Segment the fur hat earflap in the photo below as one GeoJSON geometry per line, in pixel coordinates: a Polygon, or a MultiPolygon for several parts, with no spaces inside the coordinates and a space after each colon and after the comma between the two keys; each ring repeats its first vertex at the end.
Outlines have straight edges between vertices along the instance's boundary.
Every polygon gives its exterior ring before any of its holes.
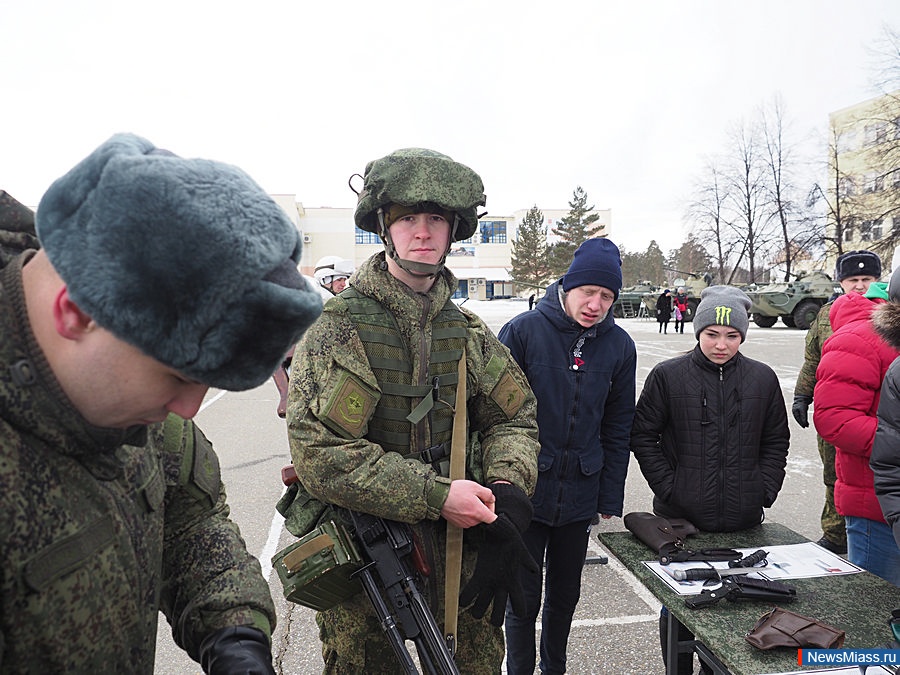
{"type": "Polygon", "coordinates": [[[243,390],[262,385],[321,311],[321,298],[308,287],[297,268],[302,247],[298,231],[285,212],[245,173],[236,167],[208,160],[180,158],[137,136],[119,133],[51,185],[39,204],[36,217],[37,234],[49,259],[68,287],[69,295],[79,307],[110,332],[191,379],[222,389],[243,390]]]}
{"type": "Polygon", "coordinates": [[[878,305],[872,313],[871,322],[876,333],[895,350],[900,350],[900,273],[896,269],[891,277],[887,290],[890,302],[878,305]]]}

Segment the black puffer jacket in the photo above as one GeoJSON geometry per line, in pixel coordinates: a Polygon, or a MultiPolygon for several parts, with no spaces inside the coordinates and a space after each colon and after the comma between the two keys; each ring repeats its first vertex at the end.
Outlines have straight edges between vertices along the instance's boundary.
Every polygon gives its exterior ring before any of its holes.
{"type": "MultiPolygon", "coordinates": [[[[870,458],[870,467],[873,471],[875,492],[886,521],[892,528],[895,539],[900,546],[900,357],[891,364],[884,378],[877,414],[878,422],[870,458]]],[[[900,304],[891,302],[879,306],[872,315],[872,322],[876,332],[893,348],[900,350],[900,304]]]]}
{"type": "Polygon", "coordinates": [[[662,516],[686,518],[704,531],[735,531],[761,523],[764,507],[772,506],[783,483],[789,440],[786,409],[777,376],[769,366],[738,353],[721,367],[709,361],[697,345],[692,352],[660,363],[649,373],[638,402],[631,437],[631,447],[654,494],[654,511],[662,516]]]}

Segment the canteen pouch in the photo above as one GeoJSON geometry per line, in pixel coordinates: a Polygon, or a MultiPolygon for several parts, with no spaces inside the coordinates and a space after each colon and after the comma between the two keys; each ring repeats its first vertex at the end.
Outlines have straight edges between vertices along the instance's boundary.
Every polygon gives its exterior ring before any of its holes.
{"type": "Polygon", "coordinates": [[[355,574],[363,565],[362,559],[346,528],[334,520],[326,520],[291,545],[276,554],[272,559],[272,563],[278,574],[287,600],[320,611],[328,609],[353,596],[363,589],[355,574]]]}
{"type": "Polygon", "coordinates": [[[753,628],[745,636],[746,641],[760,650],[768,650],[779,647],[799,648],[804,647],[827,649],[841,648],[844,642],[845,632],[814,619],[776,606],[761,617],[753,628]]]}
{"type": "Polygon", "coordinates": [[[313,497],[306,490],[299,480],[291,483],[276,505],[276,509],[285,519],[285,528],[296,537],[302,537],[311,532],[315,526],[334,514],[326,512],[328,505],[313,497]]]}

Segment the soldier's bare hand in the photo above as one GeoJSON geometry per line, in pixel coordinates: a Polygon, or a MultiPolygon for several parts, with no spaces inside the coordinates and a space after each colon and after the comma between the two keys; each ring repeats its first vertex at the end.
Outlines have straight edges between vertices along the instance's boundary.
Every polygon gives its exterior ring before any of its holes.
{"type": "Polygon", "coordinates": [[[497,517],[493,509],[495,498],[491,490],[473,481],[465,480],[455,480],[451,483],[449,493],[440,514],[451,524],[461,528],[469,528],[483,522],[488,523],[493,522],[497,517]]]}

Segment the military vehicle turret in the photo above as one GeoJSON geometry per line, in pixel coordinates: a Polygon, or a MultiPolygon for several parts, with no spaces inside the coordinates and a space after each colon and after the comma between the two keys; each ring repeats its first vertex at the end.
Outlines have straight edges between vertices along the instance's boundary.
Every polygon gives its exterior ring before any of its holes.
{"type": "Polygon", "coordinates": [[[639,316],[642,303],[643,296],[649,293],[658,293],[662,290],[657,286],[649,281],[639,281],[635,285],[623,288],[620,292],[618,297],[612,307],[613,316],[617,318],[635,318],[639,316]]]}
{"type": "MultiPolygon", "coordinates": [[[[665,269],[686,276],[674,279],[671,289],[673,297],[679,287],[684,287],[688,300],[688,313],[685,317],[685,321],[692,321],[700,300],[700,295],[705,288],[711,284],[712,278],[709,273],[698,273],[686,272],[670,268],[665,269]]],[[[643,296],[643,302],[652,318],[656,316],[656,304],[661,288],[653,293],[648,293],[643,296]]]]}
{"type": "Polygon", "coordinates": [[[806,330],[813,323],[820,308],[836,293],[840,292],[840,285],[823,272],[815,271],[801,274],[793,281],[768,284],[753,291],[748,290],[747,294],[753,303],[751,307],[751,317],[756,325],[765,328],[772,327],[780,317],[785,326],[806,330]]]}

